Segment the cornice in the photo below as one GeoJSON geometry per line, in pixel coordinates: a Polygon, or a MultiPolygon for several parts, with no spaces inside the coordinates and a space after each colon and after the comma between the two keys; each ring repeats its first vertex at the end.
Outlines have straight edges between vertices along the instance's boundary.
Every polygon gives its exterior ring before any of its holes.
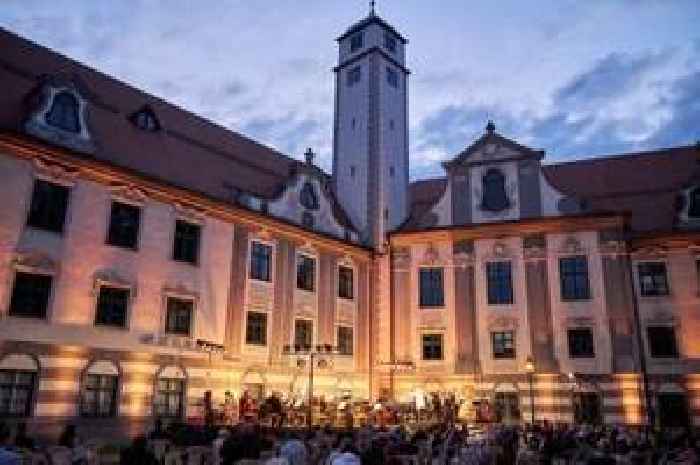
{"type": "Polygon", "coordinates": [[[81,154],[76,154],[61,148],[50,147],[22,136],[0,131],[0,147],[5,154],[32,161],[38,159],[43,163],[55,163],[79,177],[97,182],[108,188],[115,185],[132,186],[144,192],[148,197],[180,208],[185,206],[194,211],[232,223],[239,223],[254,229],[262,228],[269,229],[288,239],[305,242],[311,242],[338,253],[346,254],[362,261],[372,260],[372,250],[366,247],[300,228],[292,223],[224,202],[194,191],[167,183],[128,169],[117,167],[109,163],[81,154]]]}

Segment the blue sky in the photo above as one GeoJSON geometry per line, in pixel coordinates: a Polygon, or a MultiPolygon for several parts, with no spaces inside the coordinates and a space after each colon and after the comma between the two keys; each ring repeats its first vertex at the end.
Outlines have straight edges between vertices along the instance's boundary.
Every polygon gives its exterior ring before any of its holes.
{"type": "MultiPolygon", "coordinates": [[[[488,118],[494,119],[500,133],[546,151],[549,161],[692,143],[700,139],[700,0],[530,0],[526,1],[426,0],[378,0],[378,13],[409,38],[408,65],[413,72],[410,82],[411,174],[414,179],[443,174],[438,162],[451,157],[481,134],[488,118]]],[[[61,1],[2,0],[0,25],[230,128],[301,159],[305,146],[314,147],[325,170],[331,167],[333,91],[332,67],[337,60],[334,38],[356,20],[367,14],[368,2],[361,0],[255,0],[251,1],[117,0],[61,1]]]]}

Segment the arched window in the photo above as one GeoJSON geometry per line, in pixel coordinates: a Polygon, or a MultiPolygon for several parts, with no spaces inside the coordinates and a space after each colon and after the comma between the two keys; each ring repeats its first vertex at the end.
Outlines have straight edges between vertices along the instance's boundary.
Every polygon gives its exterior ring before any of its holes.
{"type": "Polygon", "coordinates": [[[85,375],[82,393],[81,410],[81,415],[85,417],[111,417],[116,415],[118,402],[118,397],[119,373],[117,368],[112,361],[101,360],[93,362],[87,370],[85,375]]]}
{"type": "Polygon", "coordinates": [[[317,194],[312,183],[306,182],[303,186],[300,195],[300,203],[306,208],[312,210],[317,210],[319,207],[319,203],[317,194]]]}
{"type": "Polygon", "coordinates": [[[79,109],[79,105],[78,101],[74,95],[67,91],[62,91],[55,95],[53,99],[52,105],[49,111],[46,115],[46,122],[50,125],[62,130],[76,133],[80,132],[79,109]]]}
{"type": "Polygon", "coordinates": [[[692,218],[700,218],[700,187],[696,187],[691,190],[688,195],[688,200],[689,204],[688,209],[688,216],[692,218]]]}
{"type": "Polygon", "coordinates": [[[482,209],[489,211],[498,212],[508,208],[510,203],[505,190],[505,177],[501,171],[497,169],[491,169],[483,176],[482,183],[483,192],[482,195],[482,209]]]}

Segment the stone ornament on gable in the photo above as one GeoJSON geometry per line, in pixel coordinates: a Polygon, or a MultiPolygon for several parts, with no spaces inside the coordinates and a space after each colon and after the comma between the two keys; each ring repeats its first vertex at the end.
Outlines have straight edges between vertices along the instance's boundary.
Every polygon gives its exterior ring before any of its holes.
{"type": "Polygon", "coordinates": [[[568,236],[562,243],[560,250],[560,254],[569,254],[571,255],[576,254],[580,254],[586,252],[580,241],[574,236],[568,236]]]}
{"type": "Polygon", "coordinates": [[[128,288],[129,290],[130,299],[132,300],[136,297],[137,291],[135,284],[131,280],[127,278],[119,271],[111,269],[103,269],[94,273],[93,278],[93,288],[92,290],[94,295],[99,295],[100,286],[111,286],[123,288],[128,288]]]}
{"type": "Polygon", "coordinates": [[[162,290],[163,295],[183,298],[190,299],[194,301],[199,300],[199,292],[193,290],[182,283],[179,282],[174,285],[165,285],[162,290]]]}
{"type": "Polygon", "coordinates": [[[438,249],[433,245],[435,244],[429,243],[423,255],[422,264],[429,266],[434,266],[440,264],[440,255],[438,249]]]}
{"type": "Polygon", "coordinates": [[[488,324],[488,330],[515,330],[519,324],[519,320],[516,318],[504,316],[500,316],[496,317],[492,317],[488,324]]]}
{"type": "Polygon", "coordinates": [[[588,317],[568,317],[562,321],[562,328],[566,329],[569,328],[573,328],[577,327],[584,328],[591,328],[595,326],[595,319],[588,317]]]}
{"type": "Polygon", "coordinates": [[[179,203],[174,203],[173,208],[175,215],[179,218],[187,221],[191,223],[199,224],[203,223],[206,217],[206,212],[204,209],[192,206],[179,203]]]}
{"type": "Polygon", "coordinates": [[[116,183],[109,186],[109,190],[112,197],[120,198],[129,201],[141,204],[143,204],[148,198],[146,190],[131,184],[116,184],[116,183]]]}
{"type": "Polygon", "coordinates": [[[41,157],[33,158],[33,163],[36,177],[66,185],[71,185],[75,184],[79,173],[77,169],[62,164],[53,160],[41,157]]]}
{"type": "Polygon", "coordinates": [[[39,251],[17,251],[12,261],[12,264],[15,269],[41,273],[46,274],[55,274],[58,270],[58,263],[47,254],[39,251]]]}

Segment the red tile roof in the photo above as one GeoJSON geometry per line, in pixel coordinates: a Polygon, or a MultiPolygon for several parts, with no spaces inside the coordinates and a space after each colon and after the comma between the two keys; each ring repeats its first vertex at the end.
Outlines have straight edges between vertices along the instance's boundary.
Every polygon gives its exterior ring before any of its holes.
{"type": "MultiPolygon", "coordinates": [[[[586,212],[618,212],[631,214],[631,229],[634,234],[669,231],[674,229],[677,213],[677,200],[681,190],[697,180],[700,173],[700,146],[686,146],[636,153],[599,157],[568,162],[544,165],[543,170],[546,179],[563,194],[585,200],[587,205],[586,212]]],[[[433,205],[441,198],[446,186],[446,177],[413,182],[409,189],[411,213],[404,227],[414,229],[420,226],[433,205]]]]}
{"type": "MultiPolygon", "coordinates": [[[[77,83],[89,103],[88,125],[97,147],[93,157],[218,199],[231,200],[231,188],[267,199],[273,197],[293,172],[300,166],[300,162],[273,149],[97,71],[46,48],[0,28],[0,130],[22,132],[22,125],[30,110],[28,97],[40,87],[46,78],[59,75],[77,83]],[[153,132],[143,131],[134,126],[128,117],[147,104],[154,112],[162,127],[161,131],[153,132]]],[[[341,224],[349,225],[347,218],[339,205],[333,205],[341,224]]]]}

